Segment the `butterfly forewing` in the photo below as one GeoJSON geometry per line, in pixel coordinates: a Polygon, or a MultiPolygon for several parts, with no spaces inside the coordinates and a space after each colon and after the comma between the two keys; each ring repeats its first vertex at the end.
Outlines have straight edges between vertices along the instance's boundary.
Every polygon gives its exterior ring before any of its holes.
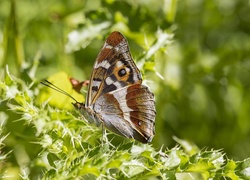
{"type": "Polygon", "coordinates": [[[88,94],[86,105],[87,106],[94,103],[97,99],[101,95],[115,90],[126,86],[130,84],[134,84],[138,83],[140,84],[142,80],[141,75],[132,58],[129,49],[128,44],[126,40],[122,34],[118,32],[113,32],[108,38],[105,43],[97,57],[92,73],[91,78],[88,94]]]}

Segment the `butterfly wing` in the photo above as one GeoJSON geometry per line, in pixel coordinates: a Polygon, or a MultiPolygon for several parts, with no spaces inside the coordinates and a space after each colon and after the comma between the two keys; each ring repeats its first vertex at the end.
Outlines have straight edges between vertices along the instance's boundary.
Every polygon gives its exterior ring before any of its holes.
{"type": "Polygon", "coordinates": [[[155,118],[156,114],[154,97],[153,93],[150,92],[146,86],[138,84],[134,84],[122,88],[105,94],[101,96],[97,100],[93,106],[94,111],[96,112],[99,119],[104,122],[105,127],[111,131],[128,138],[132,138],[144,143],[152,142],[151,141],[155,133],[154,129],[155,125],[155,118]]]}
{"type": "Polygon", "coordinates": [[[92,72],[86,101],[84,109],[88,114],[90,118],[90,122],[94,122],[98,125],[102,123],[105,127],[115,133],[128,138],[133,138],[141,142],[146,143],[151,142],[154,135],[155,119],[156,114],[154,96],[145,85],[141,85],[142,81],[141,75],[132,58],[130,53],[127,41],[121,33],[117,32],[113,32],[107,39],[97,58],[92,72]]]}
{"type": "Polygon", "coordinates": [[[111,33],[105,42],[105,43],[97,57],[96,61],[93,68],[90,81],[89,88],[85,105],[87,107],[95,102],[100,96],[104,94],[126,86],[130,84],[141,84],[142,80],[140,72],[136,66],[131,56],[129,49],[128,44],[126,40],[122,34],[116,31],[111,33]]]}

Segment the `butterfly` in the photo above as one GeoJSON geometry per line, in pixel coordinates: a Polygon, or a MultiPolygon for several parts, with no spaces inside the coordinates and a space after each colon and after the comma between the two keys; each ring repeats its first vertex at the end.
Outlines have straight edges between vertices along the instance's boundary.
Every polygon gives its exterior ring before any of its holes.
{"type": "Polygon", "coordinates": [[[77,101],[67,93],[63,91],[48,81],[41,82],[43,84],[59,91],[69,96],[76,102],[72,105],[78,110],[88,119],[89,123],[94,123],[98,126],[101,125],[112,132],[127,138],[131,138],[139,141],[143,143],[150,143],[155,133],[155,123],[156,111],[154,94],[149,90],[147,86],[142,85],[142,78],[140,72],[132,58],[127,41],[123,35],[117,31],[113,31],[108,37],[98,55],[95,62],[92,72],[88,87],[88,90],[85,104],[81,103],[77,101]]]}

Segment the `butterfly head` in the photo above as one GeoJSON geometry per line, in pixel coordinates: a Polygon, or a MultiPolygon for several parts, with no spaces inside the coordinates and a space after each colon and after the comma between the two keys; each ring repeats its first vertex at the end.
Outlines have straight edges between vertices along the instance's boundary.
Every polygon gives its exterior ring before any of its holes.
{"type": "Polygon", "coordinates": [[[72,104],[76,110],[80,111],[81,112],[85,110],[85,104],[83,103],[77,102],[77,101],[73,103],[72,104]]]}

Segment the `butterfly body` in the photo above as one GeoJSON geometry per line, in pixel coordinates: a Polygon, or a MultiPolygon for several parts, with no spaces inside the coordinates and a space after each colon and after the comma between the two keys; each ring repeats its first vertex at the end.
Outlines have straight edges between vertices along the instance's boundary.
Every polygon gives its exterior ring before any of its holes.
{"type": "Polygon", "coordinates": [[[102,125],[109,130],[117,134],[128,138],[132,138],[144,143],[152,142],[151,141],[155,133],[154,126],[155,128],[155,118],[156,114],[154,96],[147,87],[141,84],[142,80],[141,75],[132,58],[130,53],[127,41],[121,33],[115,31],[109,36],[97,57],[91,76],[89,84],[88,92],[85,104],[80,103],[78,102],[74,103],[75,108],[85,115],[87,114],[89,122],[98,125],[102,125]]]}

